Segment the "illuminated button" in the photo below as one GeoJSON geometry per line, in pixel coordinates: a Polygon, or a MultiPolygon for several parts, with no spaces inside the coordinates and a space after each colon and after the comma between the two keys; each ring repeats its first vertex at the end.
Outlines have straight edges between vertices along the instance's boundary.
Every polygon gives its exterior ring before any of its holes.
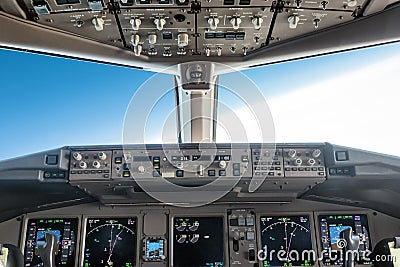
{"type": "Polygon", "coordinates": [[[226,176],[226,170],[219,170],[219,176],[226,176]]]}
{"type": "Polygon", "coordinates": [[[160,169],[160,166],[158,165],[154,165],[154,169],[160,169]]]}
{"type": "Polygon", "coordinates": [[[176,177],[183,177],[184,175],[184,171],[182,170],[177,170],[176,173],[176,177]]]}
{"type": "Polygon", "coordinates": [[[254,224],[254,218],[251,216],[247,217],[246,218],[246,225],[249,226],[253,226],[254,224]]]}
{"type": "Polygon", "coordinates": [[[233,175],[236,176],[240,176],[240,170],[234,169],[233,171],[233,175]]]}
{"type": "Polygon", "coordinates": [[[244,217],[240,217],[239,219],[238,217],[238,225],[241,226],[245,226],[246,224],[246,219],[244,217]]]}
{"type": "Polygon", "coordinates": [[[160,172],[156,170],[154,170],[153,173],[153,177],[159,177],[160,176],[160,172]]]}
{"type": "Polygon", "coordinates": [[[250,241],[253,241],[255,239],[255,235],[253,231],[248,231],[246,234],[246,239],[250,241]]]}
{"type": "Polygon", "coordinates": [[[238,163],[234,163],[233,165],[233,169],[236,170],[240,170],[240,164],[238,163]]]}
{"type": "Polygon", "coordinates": [[[215,176],[216,175],[215,170],[208,170],[208,176],[215,176]]]}
{"type": "Polygon", "coordinates": [[[248,162],[249,160],[247,155],[243,155],[241,158],[242,162],[248,162]]]}
{"type": "Polygon", "coordinates": [[[130,170],[131,166],[131,163],[124,163],[123,165],[123,169],[126,170],[130,170]]]}
{"type": "Polygon", "coordinates": [[[121,164],[122,162],[122,157],[116,157],[115,160],[116,165],[117,164],[121,164]]]}
{"type": "Polygon", "coordinates": [[[56,155],[47,155],[46,158],[46,164],[51,165],[56,165],[58,162],[58,156],[56,155]]]}
{"type": "Polygon", "coordinates": [[[130,177],[130,171],[124,171],[123,173],[123,177],[130,177]]]}

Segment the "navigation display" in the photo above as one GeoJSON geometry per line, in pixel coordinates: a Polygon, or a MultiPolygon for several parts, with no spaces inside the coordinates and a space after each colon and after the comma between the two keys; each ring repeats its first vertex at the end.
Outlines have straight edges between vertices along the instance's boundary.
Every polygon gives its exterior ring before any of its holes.
{"type": "Polygon", "coordinates": [[[136,252],[136,242],[137,238],[136,231],[136,218],[88,218],[86,222],[86,231],[83,261],[83,267],[131,267],[135,266],[136,252]]]}
{"type": "Polygon", "coordinates": [[[51,218],[46,219],[29,219],[27,223],[27,228],[25,237],[24,258],[24,266],[30,266],[34,267],[39,266],[43,266],[43,263],[39,255],[38,248],[38,244],[41,242],[45,243],[45,233],[51,233],[56,237],[57,241],[55,260],[56,266],[75,266],[76,244],[79,218],[61,218],[57,219],[51,218]]]}
{"type": "Polygon", "coordinates": [[[321,241],[323,252],[323,258],[322,260],[324,265],[343,265],[343,260],[340,256],[340,251],[344,248],[346,241],[340,239],[340,232],[346,229],[351,228],[354,234],[358,234],[360,236],[359,255],[358,259],[356,259],[359,264],[371,264],[371,262],[365,260],[367,250],[371,250],[371,245],[369,235],[367,215],[363,214],[364,215],[320,215],[319,220],[321,237],[321,241]]]}
{"type": "Polygon", "coordinates": [[[173,267],[220,267],[224,266],[224,236],[223,217],[175,217],[173,223],[173,231],[172,235],[173,241],[173,267]]]}
{"type": "Polygon", "coordinates": [[[309,266],[313,265],[317,256],[313,254],[313,250],[310,227],[310,220],[309,216],[306,215],[302,216],[262,216],[260,219],[261,227],[263,258],[259,259],[263,261],[263,266],[309,266]]]}

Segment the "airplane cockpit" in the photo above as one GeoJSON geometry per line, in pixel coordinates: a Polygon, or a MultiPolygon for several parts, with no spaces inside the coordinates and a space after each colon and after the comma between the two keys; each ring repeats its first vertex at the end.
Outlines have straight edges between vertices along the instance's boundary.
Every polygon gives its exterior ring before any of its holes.
{"type": "MultiPolygon", "coordinates": [[[[284,64],[315,58],[392,45],[400,48],[400,1],[393,0],[51,0],[0,0],[0,49],[107,66],[114,68],[134,70],[140,83],[129,89],[131,98],[119,117],[122,123],[116,143],[84,143],[80,141],[22,155],[4,158],[0,152],[0,267],[275,267],[284,266],[303,267],[400,267],[400,155],[394,142],[391,147],[393,155],[380,151],[371,151],[346,144],[302,138],[288,142],[280,137],[284,132],[277,124],[289,116],[295,123],[286,128],[291,133],[301,132],[303,127],[318,132],[320,123],[338,124],[357,109],[344,112],[341,100],[333,104],[332,95],[319,84],[311,94],[301,92],[296,94],[296,102],[307,103],[308,113],[291,107],[294,102],[279,98],[273,104],[258,84],[270,67],[280,65],[288,82],[294,69],[284,64]],[[313,108],[306,100],[316,98],[318,93],[327,97],[313,108]],[[262,68],[257,83],[246,73],[262,68]],[[325,112],[332,113],[336,120],[325,120],[325,112]],[[283,106],[283,113],[275,112],[276,105],[283,106]]],[[[105,124],[104,113],[112,113],[111,103],[101,102],[101,113],[85,109],[81,102],[68,102],[68,109],[58,107],[56,98],[54,108],[42,112],[52,115],[41,139],[46,139],[53,125],[74,128],[76,134],[78,127],[57,118],[66,112],[72,114],[70,122],[81,120],[91,123],[82,132],[101,124],[103,137],[116,135],[105,124]]],[[[59,84],[72,80],[78,88],[85,77],[78,68],[59,74],[64,79],[50,85],[56,91],[59,84]]],[[[109,82],[111,93],[120,94],[112,83],[113,73],[97,72],[95,79],[109,82]]],[[[348,74],[352,86],[357,87],[363,78],[355,70],[348,74]]],[[[47,87],[49,77],[45,71],[34,82],[47,87]]],[[[397,124],[376,108],[382,124],[397,124]]],[[[33,81],[24,80],[24,66],[19,66],[20,83],[26,86],[33,81]]],[[[384,105],[392,106],[396,118],[396,94],[384,105]]],[[[1,131],[10,132],[11,126],[5,120],[1,131]]],[[[0,150],[6,147],[7,139],[0,136],[0,150]]],[[[363,118],[368,127],[381,127],[368,122],[371,117],[363,118]]],[[[91,90],[93,96],[105,94],[102,90],[91,90]]],[[[330,136],[352,134],[350,130],[344,133],[332,132],[330,136]]],[[[355,137],[363,140],[377,131],[355,137]]],[[[319,75],[308,75],[315,84],[319,75]]],[[[40,126],[41,116],[31,122],[40,126]]],[[[79,137],[68,130],[72,141],[79,137]]],[[[4,84],[10,77],[0,76],[4,84]]],[[[382,64],[377,69],[388,67],[382,64]]]]}

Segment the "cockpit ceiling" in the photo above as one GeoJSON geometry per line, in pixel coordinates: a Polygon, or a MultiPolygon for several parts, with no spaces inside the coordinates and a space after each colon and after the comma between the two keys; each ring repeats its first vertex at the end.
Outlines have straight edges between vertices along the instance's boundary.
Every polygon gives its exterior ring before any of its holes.
{"type": "Polygon", "coordinates": [[[196,60],[216,61],[237,67],[247,67],[355,48],[396,41],[400,40],[400,31],[394,27],[400,10],[395,1],[368,0],[318,1],[295,0],[285,1],[259,0],[216,0],[200,1],[178,0],[99,0],[19,0],[0,4],[5,13],[1,14],[4,18],[10,14],[20,17],[18,28],[8,27],[0,35],[0,44],[4,47],[14,47],[79,57],[145,68],[170,66],[178,63],[196,60]],[[37,34],[27,29],[32,27],[47,35],[37,34]],[[75,39],[76,47],[68,45],[67,39],[75,39]],[[26,30],[21,37],[21,21],[26,30]],[[89,45],[93,49],[85,49],[89,45]]]}

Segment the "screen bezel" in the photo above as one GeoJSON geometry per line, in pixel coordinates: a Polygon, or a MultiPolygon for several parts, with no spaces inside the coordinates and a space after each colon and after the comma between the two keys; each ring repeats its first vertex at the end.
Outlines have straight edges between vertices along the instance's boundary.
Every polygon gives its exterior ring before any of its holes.
{"type": "Polygon", "coordinates": [[[24,258],[24,265],[25,263],[25,250],[26,234],[28,225],[28,221],[32,219],[34,220],[45,219],[76,219],[78,220],[77,224],[76,241],[75,251],[74,264],[79,264],[80,251],[81,247],[81,225],[82,221],[81,216],[77,215],[68,215],[58,214],[54,216],[50,215],[43,215],[39,216],[33,215],[28,215],[24,216],[23,225],[22,227],[23,231],[21,237],[20,249],[24,258]]]}
{"type": "Polygon", "coordinates": [[[224,263],[224,267],[226,267],[230,266],[229,259],[228,241],[227,236],[228,238],[227,219],[227,214],[223,213],[208,213],[196,215],[192,213],[185,214],[183,213],[178,213],[170,216],[169,239],[170,250],[169,251],[169,266],[173,267],[174,265],[173,253],[174,249],[174,238],[173,234],[174,226],[174,219],[177,218],[187,217],[188,218],[204,218],[217,217],[222,218],[223,224],[223,248],[224,256],[223,254],[224,263]]]}
{"type": "MultiPolygon", "coordinates": [[[[373,248],[374,240],[373,233],[372,235],[373,230],[372,223],[372,212],[356,210],[354,211],[332,211],[328,212],[324,211],[320,212],[315,212],[314,214],[315,226],[316,224],[315,232],[317,240],[318,249],[319,253],[322,251],[321,232],[320,233],[319,216],[321,215],[325,216],[334,215],[366,215],[367,217],[368,223],[369,239],[370,237],[371,248],[373,248]]],[[[341,267],[341,265],[327,265],[323,264],[322,257],[322,255],[318,255],[321,259],[320,264],[321,267],[341,267]]],[[[372,264],[362,264],[356,263],[355,266],[365,267],[368,266],[372,266],[372,264]]]]}
{"type": "Polygon", "coordinates": [[[134,266],[139,266],[139,259],[140,237],[138,233],[140,231],[139,224],[139,220],[138,216],[120,215],[122,216],[104,215],[97,216],[93,215],[89,215],[87,216],[83,216],[82,223],[82,233],[80,253],[80,266],[83,267],[84,265],[84,254],[86,242],[87,222],[88,219],[117,219],[134,218],[136,221],[136,238],[135,242],[136,244],[135,253],[134,258],[135,256],[135,261],[134,266]]]}

